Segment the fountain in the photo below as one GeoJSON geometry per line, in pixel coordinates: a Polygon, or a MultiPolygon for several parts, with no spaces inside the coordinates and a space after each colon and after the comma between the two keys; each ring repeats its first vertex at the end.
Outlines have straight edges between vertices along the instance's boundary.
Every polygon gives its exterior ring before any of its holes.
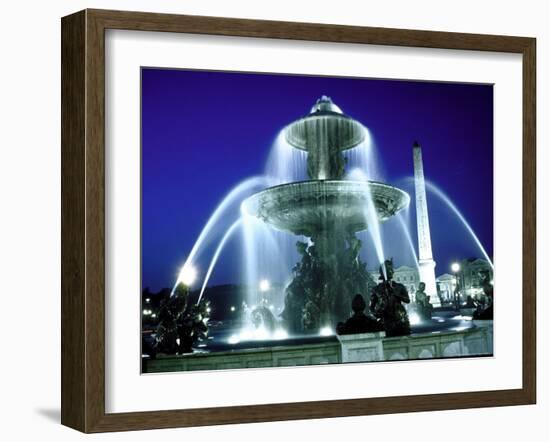
{"type": "Polygon", "coordinates": [[[322,96],[316,103],[309,114],[288,125],[283,132],[286,140],[293,148],[307,153],[307,180],[279,184],[254,194],[243,201],[241,208],[244,215],[254,217],[277,230],[309,238],[308,242],[297,241],[297,250],[302,257],[293,270],[293,280],[286,286],[283,316],[289,332],[298,334],[334,330],[337,323],[348,318],[352,299],[358,292],[368,296],[374,283],[359,255],[362,244],[355,234],[369,228],[375,244],[381,245],[377,253],[379,261],[384,262],[378,223],[385,221],[409,205],[410,199],[407,193],[393,186],[372,180],[364,171],[346,176],[346,160],[343,152],[361,145],[368,134],[363,125],[345,114],[328,97],[322,96]]]}
{"type": "Polygon", "coordinates": [[[275,139],[263,174],[245,179],[233,187],[217,206],[201,231],[179,274],[171,296],[162,308],[153,346],[144,362],[145,372],[319,364],[482,355],[492,354],[492,284],[486,276],[483,289],[490,302],[489,307],[474,314],[488,324],[477,328],[470,319],[436,307],[435,279],[426,198],[426,190],[441,199],[464,226],[492,268],[492,262],[472,228],[453,202],[437,187],[424,179],[419,144],[414,145],[416,212],[418,239],[418,256],[412,236],[408,193],[396,187],[383,183],[369,132],[361,123],[346,115],[328,97],[322,96],[308,114],[284,127],[275,139]],[[209,302],[216,292],[208,293],[210,280],[221,256],[239,229],[241,233],[242,267],[241,284],[229,289],[232,305],[216,304],[231,311],[222,319],[209,321],[217,306],[209,302]],[[402,263],[405,252],[420,276],[419,287],[411,287],[412,275],[405,285],[403,276],[393,279],[393,261],[385,259],[397,255],[402,263]],[[214,249],[200,285],[196,303],[189,303],[191,288],[201,273],[197,265],[210,248],[214,249]],[[366,256],[372,269],[380,268],[380,284],[367,269],[366,256]],[[385,244],[382,238],[381,223],[392,219],[384,229],[385,244]],[[416,291],[413,306],[408,308],[412,289],[416,291]],[[430,293],[427,275],[435,280],[430,293]],[[165,355],[186,354],[171,358],[167,366],[165,355]],[[431,274],[421,271],[428,266],[431,274]]]}

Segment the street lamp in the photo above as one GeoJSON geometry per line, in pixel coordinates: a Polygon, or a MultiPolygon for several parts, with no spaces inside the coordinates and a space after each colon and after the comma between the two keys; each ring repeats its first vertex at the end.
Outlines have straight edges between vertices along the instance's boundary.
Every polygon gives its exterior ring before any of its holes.
{"type": "Polygon", "coordinates": [[[270,289],[270,281],[266,279],[262,279],[259,283],[259,287],[260,293],[262,293],[260,301],[262,305],[267,305],[269,301],[268,298],[268,293],[270,289]]]}
{"type": "Polygon", "coordinates": [[[190,287],[195,281],[198,275],[197,269],[191,264],[185,263],[180,272],[178,278],[178,283],[182,283],[188,287],[190,287]]]}
{"type": "Polygon", "coordinates": [[[270,281],[266,279],[262,279],[259,284],[259,288],[261,292],[267,292],[270,288],[270,281]]]}
{"type": "Polygon", "coordinates": [[[458,274],[460,271],[460,264],[457,262],[453,262],[451,265],[451,271],[453,272],[455,279],[455,288],[454,292],[455,306],[457,310],[460,310],[460,300],[459,287],[458,274]]]}

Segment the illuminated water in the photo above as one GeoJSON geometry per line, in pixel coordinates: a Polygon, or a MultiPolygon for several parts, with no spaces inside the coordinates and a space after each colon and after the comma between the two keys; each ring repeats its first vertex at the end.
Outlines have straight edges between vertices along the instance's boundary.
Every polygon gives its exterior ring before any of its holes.
{"type": "Polygon", "coordinates": [[[213,256],[204,279],[198,299],[197,304],[201,301],[204,292],[206,288],[211,275],[213,270],[224,247],[226,243],[230,238],[235,230],[240,226],[242,222],[241,218],[237,219],[226,232],[219,243],[213,256]]]}
{"type": "Polygon", "coordinates": [[[300,237],[287,233],[274,230],[258,219],[242,213],[243,227],[243,275],[246,286],[247,297],[246,302],[248,306],[257,306],[263,296],[267,296],[276,308],[277,312],[282,308],[284,301],[284,287],[291,276],[293,264],[298,260],[295,243],[300,237]],[[269,289],[260,286],[262,281],[268,281],[269,289]]]}
{"type": "MultiPolygon", "coordinates": [[[[276,328],[270,331],[261,326],[256,328],[249,321],[240,329],[230,335],[227,342],[235,344],[245,341],[253,341],[287,339],[288,335],[277,318],[284,305],[285,287],[293,278],[292,268],[300,259],[296,250],[296,241],[312,242],[306,238],[276,230],[257,218],[235,210],[249,196],[259,190],[281,184],[307,180],[307,152],[288,145],[282,130],[275,139],[268,155],[263,174],[245,179],[233,188],[217,206],[200,233],[187,258],[174,287],[181,281],[194,283],[197,278],[201,281],[198,303],[208,290],[208,285],[227,245],[237,229],[241,228],[242,273],[240,282],[246,289],[244,317],[263,302],[267,302],[276,320],[276,328]],[[211,243],[221,237],[211,257],[205,275],[201,275],[199,263],[211,243]]],[[[396,265],[414,265],[418,270],[417,248],[413,238],[409,210],[405,209],[385,228],[387,237],[391,239],[391,243],[385,247],[381,225],[371,193],[367,191],[364,209],[364,214],[368,227],[367,231],[359,233],[358,237],[367,236],[373,247],[364,247],[363,252],[375,253],[376,266],[383,263],[389,249],[396,265]]],[[[347,174],[346,179],[360,181],[382,181],[384,177],[373,141],[368,131],[364,141],[357,146],[345,152],[347,174]]],[[[492,262],[472,228],[460,211],[448,196],[433,183],[426,182],[427,190],[441,200],[461,222],[485,258],[492,266],[492,262]]],[[[318,331],[321,336],[333,334],[333,330],[323,329],[318,331]]],[[[411,322],[415,325],[415,318],[411,316],[411,322]]]]}
{"type": "Polygon", "coordinates": [[[461,212],[453,202],[439,187],[432,183],[426,180],[426,186],[427,190],[444,202],[447,207],[452,211],[461,222],[478,248],[490,265],[492,269],[494,268],[493,263],[475,232],[461,212]]]}
{"type": "MultiPolygon", "coordinates": [[[[366,194],[366,203],[364,208],[364,212],[368,227],[367,231],[374,245],[378,262],[377,263],[378,265],[383,264],[385,260],[381,229],[377,211],[373,201],[371,192],[369,190],[366,194]]],[[[355,168],[349,172],[348,179],[359,181],[369,181],[369,178],[364,171],[358,168],[355,168]]],[[[381,266],[384,273],[384,277],[386,277],[385,270],[385,266],[381,266]]]]}
{"type": "Polygon", "coordinates": [[[348,170],[359,169],[365,173],[369,180],[378,181],[385,181],[383,168],[380,161],[379,161],[377,149],[367,128],[365,128],[365,137],[364,141],[352,149],[345,152],[346,162],[346,166],[348,170]]]}
{"type": "Polygon", "coordinates": [[[399,212],[395,217],[399,225],[401,234],[405,237],[406,241],[406,245],[408,246],[408,251],[410,254],[409,259],[405,262],[409,263],[412,262],[416,269],[419,271],[418,260],[415,243],[413,241],[411,234],[410,214],[409,207],[408,207],[399,212]]]}
{"type": "MultiPolygon", "coordinates": [[[[432,182],[425,180],[426,190],[432,195],[442,202],[447,209],[450,210],[466,231],[471,239],[490,266],[494,269],[493,263],[486,250],[468,221],[460,210],[452,200],[442,189],[432,182]]],[[[414,183],[414,177],[408,177],[403,180],[413,187],[414,183]]]]}
{"type": "MultiPolygon", "coordinates": [[[[218,205],[206,223],[194,244],[183,266],[181,274],[183,269],[194,268],[200,254],[205,247],[218,236],[220,227],[223,222],[222,216],[235,204],[240,204],[243,199],[251,194],[254,190],[269,185],[269,179],[265,176],[255,176],[244,180],[234,187],[222,200],[218,205]]],[[[180,281],[179,277],[172,290],[172,294],[180,281]]]]}
{"type": "Polygon", "coordinates": [[[279,132],[272,146],[267,159],[264,171],[264,176],[274,185],[306,180],[307,178],[307,152],[293,147],[285,140],[284,130],[279,132]]]}

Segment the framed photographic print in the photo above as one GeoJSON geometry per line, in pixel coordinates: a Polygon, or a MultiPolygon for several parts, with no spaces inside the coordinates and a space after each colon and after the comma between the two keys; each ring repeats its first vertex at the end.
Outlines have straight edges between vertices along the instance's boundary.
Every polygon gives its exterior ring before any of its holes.
{"type": "Polygon", "coordinates": [[[96,432],[528,404],[536,399],[535,302],[535,40],[530,38],[95,10],[85,10],[62,19],[62,423],[85,432],[96,432]]]}

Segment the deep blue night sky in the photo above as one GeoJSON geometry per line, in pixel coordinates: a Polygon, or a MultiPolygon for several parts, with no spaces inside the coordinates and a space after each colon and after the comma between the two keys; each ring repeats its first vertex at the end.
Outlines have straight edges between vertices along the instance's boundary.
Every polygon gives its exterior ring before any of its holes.
{"type": "MultiPolygon", "coordinates": [[[[324,94],[330,96],[345,112],[368,127],[377,147],[379,159],[383,166],[386,182],[411,190],[401,179],[413,175],[412,144],[416,139],[422,145],[426,178],[435,183],[449,195],[468,220],[491,257],[493,248],[493,90],[491,85],[482,85],[283,75],[231,73],[157,69],[142,69],[142,285],[153,290],[172,286],[179,270],[202,228],[224,195],[244,178],[261,174],[271,145],[282,127],[307,113],[318,97],[324,94]]],[[[482,256],[462,227],[444,206],[428,194],[432,242],[437,275],[447,272],[453,259],[482,256]]],[[[231,241],[221,258],[212,278],[212,283],[238,282],[236,262],[240,259],[236,239],[231,241]]],[[[202,270],[207,267],[211,251],[201,263],[202,270]]],[[[412,233],[416,243],[415,227],[412,233]]]]}

